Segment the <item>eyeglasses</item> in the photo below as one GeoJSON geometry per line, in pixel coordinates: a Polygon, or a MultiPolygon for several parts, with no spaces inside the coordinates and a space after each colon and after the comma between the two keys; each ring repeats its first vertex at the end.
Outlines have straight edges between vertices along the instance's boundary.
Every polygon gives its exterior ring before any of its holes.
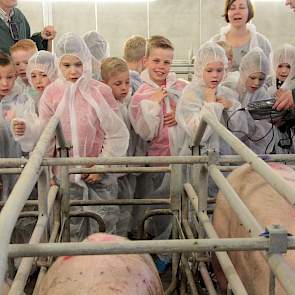
{"type": "Polygon", "coordinates": [[[14,41],[16,41],[20,40],[20,38],[18,29],[17,25],[14,21],[10,21],[8,22],[11,36],[14,41]]]}

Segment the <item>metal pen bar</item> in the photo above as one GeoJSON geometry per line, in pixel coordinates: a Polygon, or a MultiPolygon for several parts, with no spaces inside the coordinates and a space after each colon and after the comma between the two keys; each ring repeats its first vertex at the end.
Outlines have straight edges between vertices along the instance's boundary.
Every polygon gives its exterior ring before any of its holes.
{"type": "Polygon", "coordinates": [[[17,220],[18,216],[30,194],[38,178],[41,163],[50,141],[54,133],[59,120],[57,116],[53,116],[48,123],[31,155],[30,159],[25,167],[23,172],[20,176],[0,214],[0,230],[1,234],[0,247],[0,295],[2,294],[2,284],[4,280],[7,267],[7,257],[9,244],[12,232],[17,220]]]}
{"type": "MultiPolygon", "coordinates": [[[[248,294],[231,260],[226,252],[215,252],[216,256],[225,275],[235,295],[246,295],[248,294]]],[[[211,223],[207,214],[201,212],[198,216],[200,221],[204,227],[206,232],[206,233],[210,239],[217,239],[219,238],[214,228],[211,223]]]]}
{"type": "MultiPolygon", "coordinates": [[[[31,257],[73,255],[91,255],[114,254],[153,253],[174,253],[189,252],[212,251],[238,251],[261,250],[269,250],[269,242],[268,238],[228,238],[226,239],[204,239],[182,240],[163,240],[141,241],[130,241],[115,243],[78,243],[74,242],[70,243],[52,243],[30,244],[11,244],[9,247],[9,257],[31,257]]],[[[288,237],[288,249],[295,249],[295,238],[291,237],[288,237]]]]}
{"type": "Polygon", "coordinates": [[[71,200],[70,202],[70,206],[84,206],[103,205],[162,205],[166,204],[168,205],[170,204],[170,200],[168,196],[167,195],[167,199],[127,199],[107,200],[71,200]]]}
{"type": "Polygon", "coordinates": [[[201,120],[201,121],[198,128],[196,133],[192,141],[194,147],[198,147],[200,144],[203,136],[207,127],[207,123],[203,120],[201,120]]]}
{"type": "Polygon", "coordinates": [[[203,114],[203,118],[216,132],[220,136],[239,154],[250,164],[253,169],[257,172],[279,193],[293,206],[295,206],[295,189],[290,186],[286,180],[273,170],[261,159],[251,150],[228,130],[219,122],[207,111],[203,114]]]}
{"type": "MultiPolygon", "coordinates": [[[[48,212],[47,210],[47,206],[40,206],[39,211],[39,217],[36,225],[33,231],[31,238],[29,242],[30,244],[39,243],[41,239],[44,234],[46,226],[48,225],[49,215],[51,213],[53,206],[58,190],[58,186],[52,186],[48,193],[48,212]]],[[[11,287],[8,295],[18,295],[23,292],[28,278],[34,261],[34,257],[28,257],[22,259],[16,275],[14,279],[11,287]]],[[[40,196],[40,198],[47,202],[47,194],[40,196]]],[[[42,194],[45,192],[43,190],[42,194]]]]}
{"type": "Polygon", "coordinates": [[[21,174],[23,170],[23,168],[0,168],[0,175],[7,174],[5,175],[12,174],[21,174]]]}
{"type": "Polygon", "coordinates": [[[145,165],[150,164],[148,165],[159,164],[172,164],[195,163],[206,163],[208,157],[204,156],[200,157],[200,156],[193,157],[189,156],[161,156],[157,157],[154,156],[150,157],[99,157],[67,158],[43,158],[43,165],[58,166],[94,165],[129,165],[129,166],[134,164],[139,165],[145,165]]]}
{"type": "MultiPolygon", "coordinates": [[[[208,156],[175,156],[171,157],[163,156],[157,157],[113,157],[109,158],[97,157],[69,158],[42,158],[41,166],[65,166],[86,165],[128,165],[135,164],[139,165],[152,164],[189,164],[208,163],[208,156]]],[[[286,162],[295,161],[295,154],[283,154],[271,155],[256,155],[260,158],[267,162],[286,162]]],[[[0,168],[18,168],[24,165],[28,162],[28,159],[22,158],[0,158],[0,168]]],[[[246,160],[239,155],[224,155],[219,157],[219,163],[243,163],[248,160],[246,160]]]]}
{"type": "Polygon", "coordinates": [[[245,228],[246,228],[247,232],[251,234],[251,236],[259,236],[264,230],[262,226],[258,223],[256,219],[252,214],[247,207],[240,198],[228,181],[219,170],[216,165],[210,165],[208,169],[211,176],[214,181],[218,187],[224,195],[226,199],[229,203],[231,207],[237,215],[245,228]]]}
{"type": "Polygon", "coordinates": [[[192,295],[197,295],[199,294],[197,290],[196,285],[194,281],[194,278],[191,271],[187,260],[183,253],[181,256],[181,261],[183,265],[184,269],[191,292],[192,295]]]}
{"type": "MultiPolygon", "coordinates": [[[[227,253],[225,252],[216,252],[216,255],[226,277],[228,281],[231,285],[236,294],[246,295],[247,292],[241,281],[239,276],[236,271],[227,253]]],[[[195,192],[191,184],[186,183],[184,186],[185,191],[198,217],[201,224],[210,240],[219,238],[212,225],[206,213],[198,211],[198,197],[195,192]]]]}
{"type": "Polygon", "coordinates": [[[75,168],[69,169],[69,174],[82,174],[101,173],[170,173],[171,169],[168,167],[93,167],[91,168],[75,168]]]}
{"type": "MultiPolygon", "coordinates": [[[[209,295],[217,295],[217,293],[214,286],[211,278],[208,271],[205,263],[204,262],[200,262],[199,265],[200,274],[201,274],[203,280],[209,295]]],[[[189,223],[187,219],[182,219],[182,225],[184,228],[185,233],[189,239],[194,239],[194,236],[190,227],[189,223]]]]}
{"type": "MultiPolygon", "coordinates": [[[[127,199],[105,200],[70,200],[70,206],[83,206],[104,205],[127,205],[125,206],[132,205],[162,205],[166,204],[168,205],[170,204],[170,200],[168,195],[166,199],[154,199],[151,195],[150,199],[127,199]]],[[[38,201],[36,200],[28,200],[25,204],[25,206],[38,206],[38,201]]],[[[30,211],[25,211],[19,214],[19,216],[36,216],[36,214],[30,211]]],[[[3,202],[0,202],[0,207],[4,206],[5,202],[1,201],[3,202]]],[[[38,216],[38,211],[37,214],[38,216]]]]}
{"type": "Polygon", "coordinates": [[[217,293],[214,286],[205,263],[204,262],[200,262],[199,267],[200,272],[207,290],[209,295],[217,295],[217,293]]]}

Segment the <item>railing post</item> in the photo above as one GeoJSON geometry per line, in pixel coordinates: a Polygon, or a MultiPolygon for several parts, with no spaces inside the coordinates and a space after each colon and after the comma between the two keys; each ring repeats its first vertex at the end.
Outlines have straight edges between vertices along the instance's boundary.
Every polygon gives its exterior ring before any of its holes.
{"type": "MultiPolygon", "coordinates": [[[[69,180],[69,166],[62,166],[60,175],[61,179],[60,189],[61,195],[61,223],[62,237],[62,241],[66,242],[70,242],[70,196],[69,185],[70,187],[69,180]]],[[[57,126],[56,134],[59,146],[60,156],[62,158],[68,158],[71,147],[67,144],[62,131],[61,124],[57,126]]]]}

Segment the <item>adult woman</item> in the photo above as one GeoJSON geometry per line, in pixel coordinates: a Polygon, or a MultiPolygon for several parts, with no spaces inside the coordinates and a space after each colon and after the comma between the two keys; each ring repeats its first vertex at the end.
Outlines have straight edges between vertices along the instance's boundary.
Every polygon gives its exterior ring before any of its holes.
{"type": "Polygon", "coordinates": [[[257,32],[256,28],[253,24],[249,24],[249,21],[254,17],[253,6],[250,0],[225,0],[225,10],[224,17],[228,25],[221,28],[220,33],[212,38],[213,41],[224,41],[233,48],[233,64],[232,71],[238,70],[241,58],[249,51],[255,47],[260,47],[263,51],[266,56],[269,57],[271,50],[271,45],[268,39],[263,35],[257,32]]]}

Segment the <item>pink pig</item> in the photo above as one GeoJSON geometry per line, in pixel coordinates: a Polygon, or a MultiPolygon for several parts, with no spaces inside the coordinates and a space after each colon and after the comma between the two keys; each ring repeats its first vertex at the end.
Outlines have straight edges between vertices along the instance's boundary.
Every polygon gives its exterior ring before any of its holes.
{"type": "MultiPolygon", "coordinates": [[[[263,228],[272,224],[279,224],[291,234],[295,234],[295,209],[279,194],[259,175],[248,165],[243,165],[230,174],[231,175],[227,178],[241,199],[249,209],[263,228]]],[[[269,268],[267,264],[259,251],[245,252],[247,251],[241,251],[237,252],[230,252],[230,257],[248,293],[254,295],[268,294],[269,282],[269,268]]],[[[236,215],[230,207],[223,195],[219,193],[213,217],[213,224],[217,233],[220,238],[250,237],[248,233],[240,223],[236,215]]],[[[269,164],[272,168],[294,187],[295,183],[295,174],[294,170],[282,164],[269,164]]],[[[218,281],[222,290],[222,294],[226,294],[226,280],[215,260],[213,264],[218,281]]],[[[295,271],[295,252],[290,249],[284,257],[289,266],[295,271]]],[[[287,294],[276,279],[276,285],[275,294],[280,295],[287,294]]]]}
{"type": "MultiPolygon", "coordinates": [[[[160,278],[150,255],[144,254],[141,255],[135,254],[123,255],[107,255],[85,256],[71,256],[59,257],[50,268],[48,272],[42,281],[40,286],[38,295],[83,295],[89,294],[94,295],[98,294],[107,295],[113,294],[128,295],[163,295],[164,293],[160,278]]],[[[106,242],[121,242],[128,239],[121,237],[103,233],[97,233],[88,237],[85,241],[106,242]]]]}

